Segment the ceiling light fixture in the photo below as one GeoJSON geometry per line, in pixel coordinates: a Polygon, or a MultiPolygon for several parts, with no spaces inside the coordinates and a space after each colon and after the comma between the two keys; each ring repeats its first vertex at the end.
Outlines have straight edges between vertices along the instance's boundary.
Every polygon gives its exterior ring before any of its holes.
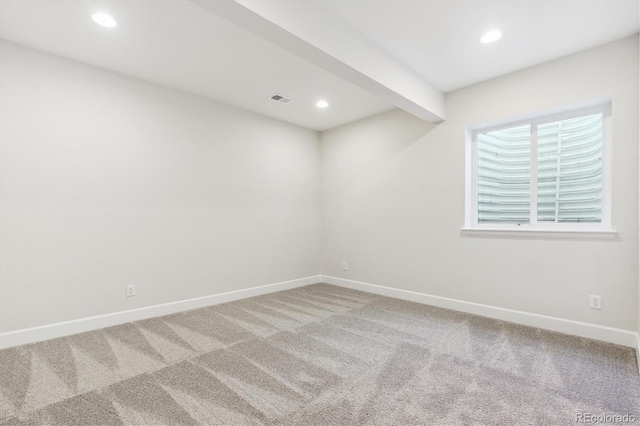
{"type": "Polygon", "coordinates": [[[325,108],[329,106],[329,103],[327,101],[323,100],[319,100],[316,104],[317,107],[320,108],[325,108]]]}
{"type": "Polygon", "coordinates": [[[100,25],[107,28],[113,28],[117,26],[117,23],[111,15],[105,13],[97,12],[99,13],[94,13],[92,16],[93,21],[99,25],[100,25]]]}
{"type": "Polygon", "coordinates": [[[481,39],[480,38],[481,43],[486,43],[484,44],[491,43],[495,41],[496,41],[502,37],[502,33],[500,31],[496,30],[492,30],[483,35],[481,39]]]}

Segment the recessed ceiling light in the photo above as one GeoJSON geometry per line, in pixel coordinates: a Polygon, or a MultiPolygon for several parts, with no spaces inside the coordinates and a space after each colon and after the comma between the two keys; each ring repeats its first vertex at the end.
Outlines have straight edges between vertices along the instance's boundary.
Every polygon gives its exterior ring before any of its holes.
{"type": "Polygon", "coordinates": [[[117,26],[117,24],[113,17],[108,14],[99,12],[98,13],[94,13],[92,16],[93,21],[99,25],[100,25],[107,28],[113,28],[117,26]]]}
{"type": "Polygon", "coordinates": [[[316,104],[317,107],[320,108],[325,108],[329,106],[329,103],[327,101],[323,100],[319,100],[316,104]]]}
{"type": "Polygon", "coordinates": [[[483,35],[483,37],[479,40],[483,43],[490,43],[496,41],[502,37],[502,33],[500,31],[496,30],[492,30],[483,35]]]}

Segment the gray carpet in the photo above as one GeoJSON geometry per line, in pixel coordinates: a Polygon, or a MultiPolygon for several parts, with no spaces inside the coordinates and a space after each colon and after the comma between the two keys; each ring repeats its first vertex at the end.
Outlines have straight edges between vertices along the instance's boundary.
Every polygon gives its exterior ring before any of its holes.
{"type": "Polygon", "coordinates": [[[633,349],[560,334],[322,284],[291,290],[0,351],[0,424],[5,425],[369,425],[527,425],[576,424],[576,413],[635,415],[640,423],[640,382],[633,349]]]}

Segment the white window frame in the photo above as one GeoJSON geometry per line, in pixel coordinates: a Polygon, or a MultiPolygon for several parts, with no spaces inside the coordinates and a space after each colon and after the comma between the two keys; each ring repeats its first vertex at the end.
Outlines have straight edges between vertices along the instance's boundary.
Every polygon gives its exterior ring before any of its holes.
{"type": "Polygon", "coordinates": [[[465,170],[465,225],[462,229],[463,234],[471,236],[522,236],[531,235],[537,237],[566,238],[613,238],[618,234],[611,226],[612,164],[611,158],[612,144],[611,99],[599,99],[563,107],[552,110],[509,119],[477,126],[471,126],[466,129],[465,170]],[[603,124],[602,165],[603,169],[602,186],[602,214],[600,223],[553,223],[537,221],[537,170],[538,144],[536,127],[542,124],[593,114],[603,113],[603,124]],[[530,158],[530,190],[531,194],[530,211],[530,224],[498,224],[478,223],[477,146],[477,134],[525,125],[531,125],[530,158]]]}

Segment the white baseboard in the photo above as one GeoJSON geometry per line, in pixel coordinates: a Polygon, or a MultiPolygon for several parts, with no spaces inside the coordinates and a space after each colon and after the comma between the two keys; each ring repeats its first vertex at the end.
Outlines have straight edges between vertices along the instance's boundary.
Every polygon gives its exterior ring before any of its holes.
{"type": "Polygon", "coordinates": [[[404,300],[431,305],[506,321],[552,331],[603,341],[636,348],[640,360],[640,340],[638,333],[632,331],[571,320],[481,304],[394,288],[329,276],[322,276],[323,282],[330,284],[404,300]]]}
{"type": "Polygon", "coordinates": [[[51,339],[121,324],[194,309],[261,295],[295,288],[321,282],[321,275],[316,275],[303,278],[223,293],[146,307],[51,324],[32,328],[0,333],[0,349],[51,339]]]}
{"type": "Polygon", "coordinates": [[[174,302],[57,323],[32,328],[0,333],[0,349],[31,343],[140,320],[238,300],[322,282],[381,295],[440,307],[502,320],[543,329],[614,343],[635,348],[637,352],[638,366],[640,372],[640,334],[632,331],[603,326],[498,307],[388,287],[330,276],[317,275],[303,278],[174,302]]]}

